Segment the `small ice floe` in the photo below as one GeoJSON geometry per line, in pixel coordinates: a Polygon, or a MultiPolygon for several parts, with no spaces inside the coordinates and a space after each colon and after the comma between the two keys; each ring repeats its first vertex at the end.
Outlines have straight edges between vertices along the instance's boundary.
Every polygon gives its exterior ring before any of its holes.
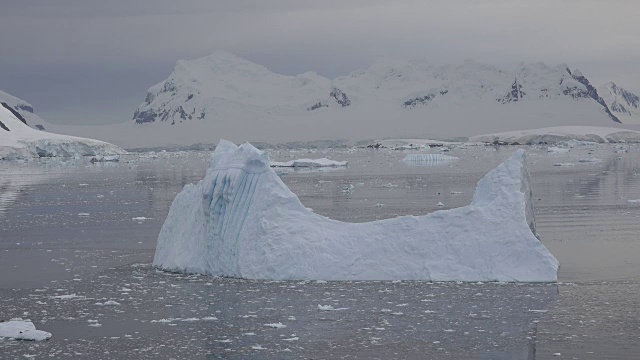
{"type": "Polygon", "coordinates": [[[346,310],[349,308],[335,308],[331,305],[318,305],[318,310],[321,311],[335,311],[346,310]]]}
{"type": "Polygon", "coordinates": [[[63,295],[51,296],[52,299],[59,300],[64,300],[81,299],[85,299],[85,297],[74,294],[66,294],[68,295],[63,295]]]}
{"type": "Polygon", "coordinates": [[[569,152],[570,150],[570,148],[555,147],[548,147],[547,152],[553,154],[564,154],[569,152]]]}
{"type": "Polygon", "coordinates": [[[325,158],[319,159],[302,159],[292,160],[284,162],[271,161],[270,164],[271,167],[332,167],[347,166],[347,161],[338,161],[332,160],[325,158]]]}
{"type": "Polygon", "coordinates": [[[90,213],[86,213],[83,212],[79,213],[76,215],[82,217],[86,217],[90,216],[90,213]]]}
{"type": "Polygon", "coordinates": [[[441,202],[439,202],[435,205],[438,207],[444,207],[444,204],[441,202]]]}
{"type": "Polygon", "coordinates": [[[576,165],[573,163],[556,163],[554,164],[553,165],[553,166],[564,167],[572,167],[576,165]]]}
{"type": "Polygon", "coordinates": [[[277,323],[273,323],[263,324],[263,326],[268,327],[280,329],[280,328],[284,328],[287,326],[279,322],[277,323]]]}
{"type": "Polygon", "coordinates": [[[118,162],[119,160],[119,156],[117,155],[109,155],[105,156],[101,155],[97,155],[93,157],[92,157],[90,161],[91,163],[102,162],[118,162]]]}
{"type": "Polygon", "coordinates": [[[95,305],[100,306],[118,306],[121,304],[117,302],[112,300],[109,300],[102,303],[100,302],[95,303],[95,305]]]}
{"type": "Polygon", "coordinates": [[[0,338],[8,338],[17,340],[41,341],[50,339],[53,335],[50,333],[45,331],[37,330],[34,324],[28,320],[23,320],[20,318],[15,318],[8,321],[4,321],[0,322],[0,338]]]}
{"type": "Polygon", "coordinates": [[[149,322],[154,323],[172,323],[176,321],[183,320],[180,318],[162,318],[164,319],[156,320],[152,320],[149,322]]]}

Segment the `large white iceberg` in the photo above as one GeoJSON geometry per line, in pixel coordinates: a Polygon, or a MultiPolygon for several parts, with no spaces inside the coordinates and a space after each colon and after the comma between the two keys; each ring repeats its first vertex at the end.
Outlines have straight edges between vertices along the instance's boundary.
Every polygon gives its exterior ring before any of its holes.
{"type": "Polygon", "coordinates": [[[269,166],[268,156],[248,143],[238,146],[222,140],[213,153],[205,178],[195,185],[189,184],[176,196],[159,236],[153,265],[167,270],[252,279],[395,280],[556,282],[558,262],[536,236],[530,185],[524,151],[520,150],[480,180],[471,205],[421,216],[408,216],[366,223],[344,223],[315,214],[306,208],[269,166]]]}

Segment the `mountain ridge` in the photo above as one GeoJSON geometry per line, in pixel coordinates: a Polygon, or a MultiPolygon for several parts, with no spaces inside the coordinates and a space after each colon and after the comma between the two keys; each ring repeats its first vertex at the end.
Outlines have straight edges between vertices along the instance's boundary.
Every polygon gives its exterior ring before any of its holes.
{"type": "MultiPolygon", "coordinates": [[[[167,79],[149,88],[145,101],[136,109],[133,119],[137,124],[166,123],[173,125],[201,120],[210,121],[222,121],[232,118],[258,118],[262,116],[296,116],[305,117],[312,112],[330,116],[337,112],[358,112],[354,109],[391,109],[401,116],[408,111],[419,111],[429,115],[430,110],[461,107],[476,108],[478,104],[501,106],[517,103],[538,102],[543,105],[545,101],[565,103],[567,108],[589,105],[594,116],[602,119],[602,125],[608,125],[610,121],[621,123],[617,112],[612,110],[593,84],[577,69],[571,70],[567,64],[549,66],[541,62],[519,64],[515,70],[503,70],[491,65],[469,60],[459,64],[436,66],[423,59],[405,61],[381,57],[368,68],[354,71],[347,75],[329,79],[312,72],[295,75],[282,75],[271,71],[265,67],[224,51],[216,51],[210,55],[189,61],[180,59],[167,79]]],[[[570,125],[565,120],[557,125],[570,125]]]]}

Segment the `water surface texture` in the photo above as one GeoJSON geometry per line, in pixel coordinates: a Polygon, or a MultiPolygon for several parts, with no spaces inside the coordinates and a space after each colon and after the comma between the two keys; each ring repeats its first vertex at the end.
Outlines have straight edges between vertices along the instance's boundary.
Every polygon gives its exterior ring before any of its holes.
{"type": "MultiPolygon", "coordinates": [[[[0,340],[0,359],[30,357],[117,359],[145,358],[324,359],[408,359],[440,358],[463,359],[635,358],[640,351],[640,200],[640,160],[640,150],[634,146],[578,145],[563,154],[548,153],[546,147],[528,147],[538,233],[545,244],[560,261],[559,284],[440,283],[418,282],[265,282],[168,273],[150,268],[156,239],[174,196],[187,184],[202,179],[210,154],[202,152],[157,153],[123,156],[118,164],[90,164],[83,160],[0,163],[0,319],[30,318],[38,328],[53,333],[51,341],[40,343],[0,340]]],[[[349,167],[333,169],[276,169],[284,181],[300,198],[304,205],[323,215],[343,221],[360,222],[406,215],[418,215],[469,204],[477,181],[514,151],[515,147],[468,147],[446,152],[459,160],[436,164],[404,162],[406,154],[426,151],[373,150],[271,151],[271,158],[280,161],[312,157],[349,160],[349,167]]]]}

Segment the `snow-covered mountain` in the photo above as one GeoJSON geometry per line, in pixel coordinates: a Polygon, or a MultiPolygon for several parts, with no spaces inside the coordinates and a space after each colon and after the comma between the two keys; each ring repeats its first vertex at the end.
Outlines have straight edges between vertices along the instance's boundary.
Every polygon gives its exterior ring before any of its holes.
{"type": "MultiPolygon", "coordinates": [[[[1,102],[0,107],[0,160],[39,157],[59,157],[119,154],[126,153],[123,149],[108,143],[90,139],[61,135],[34,129],[28,126],[28,121],[38,117],[23,107],[20,112],[6,102],[1,102]]],[[[21,104],[28,106],[27,102],[22,102],[21,104]]]]}
{"type": "Polygon", "coordinates": [[[29,103],[10,94],[0,90],[0,103],[5,103],[27,123],[31,127],[40,130],[45,130],[48,124],[44,120],[34,113],[34,107],[29,103]]]}
{"type": "Polygon", "coordinates": [[[618,86],[612,81],[601,86],[598,91],[613,114],[617,117],[624,123],[640,123],[640,97],[633,93],[618,86]]]}
{"type": "MultiPolygon", "coordinates": [[[[352,114],[355,118],[364,111],[375,114],[382,109],[384,114],[395,113],[396,120],[418,113],[425,117],[441,114],[443,110],[468,108],[472,118],[482,121],[503,115],[503,109],[516,110],[516,114],[529,113],[533,104],[539,117],[556,118],[554,125],[583,125],[584,112],[591,113],[590,119],[604,125],[620,121],[587,78],[577,70],[570,70],[567,65],[549,66],[542,63],[522,64],[514,70],[510,71],[471,61],[449,66],[434,66],[423,60],[403,61],[381,59],[368,68],[331,80],[310,72],[294,76],[276,74],[263,67],[226,52],[217,52],[211,55],[190,61],[180,60],[166,80],[149,88],[145,102],[136,109],[134,119],[137,124],[152,123],[178,124],[199,121],[219,121],[231,118],[257,118],[261,116],[292,115],[302,117],[320,113],[325,116],[352,114]]],[[[454,113],[442,117],[461,116],[454,113]]]]}

